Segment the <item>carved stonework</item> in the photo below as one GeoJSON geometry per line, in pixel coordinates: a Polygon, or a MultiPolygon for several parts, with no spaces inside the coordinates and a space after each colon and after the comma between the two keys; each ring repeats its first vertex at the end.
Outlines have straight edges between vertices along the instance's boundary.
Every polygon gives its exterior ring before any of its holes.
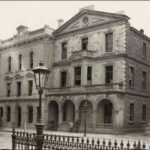
{"type": "Polygon", "coordinates": [[[15,78],[18,79],[22,79],[23,77],[23,75],[22,75],[18,73],[18,74],[15,75],[15,78]]]}
{"type": "Polygon", "coordinates": [[[31,77],[33,77],[33,73],[29,72],[25,75],[30,78],[31,77]]]}
{"type": "Polygon", "coordinates": [[[13,77],[8,75],[6,77],[5,75],[5,80],[8,81],[14,80],[13,79],[13,77]]]}

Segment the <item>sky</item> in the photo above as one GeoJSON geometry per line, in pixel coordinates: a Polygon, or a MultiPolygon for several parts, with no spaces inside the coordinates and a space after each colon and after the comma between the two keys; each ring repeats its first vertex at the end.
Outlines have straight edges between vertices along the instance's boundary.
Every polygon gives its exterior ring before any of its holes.
{"type": "Polygon", "coordinates": [[[48,25],[52,28],[56,29],[58,28],[58,24],[57,20],[61,18],[66,22],[68,20],[72,17],[78,12],[80,8],[90,5],[94,5],[95,6],[95,10],[100,11],[115,13],[124,10],[126,15],[130,17],[130,24],[137,29],[144,29],[145,34],[150,37],[150,1],[0,1],[0,39],[3,40],[11,37],[17,33],[16,28],[20,25],[24,25],[28,27],[30,31],[40,28],[44,27],[44,25],[48,25]]]}

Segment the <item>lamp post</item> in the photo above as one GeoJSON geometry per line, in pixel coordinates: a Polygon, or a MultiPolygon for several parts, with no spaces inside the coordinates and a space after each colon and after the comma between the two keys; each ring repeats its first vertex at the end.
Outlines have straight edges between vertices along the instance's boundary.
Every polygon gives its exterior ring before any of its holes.
{"type": "Polygon", "coordinates": [[[44,125],[42,121],[42,97],[43,91],[45,87],[46,83],[48,79],[48,74],[49,76],[50,71],[45,67],[43,62],[40,62],[38,67],[34,68],[32,71],[34,72],[34,76],[36,88],[38,90],[39,98],[39,105],[38,114],[38,118],[37,122],[35,126],[36,126],[37,134],[36,141],[37,139],[37,150],[42,150],[43,140],[44,140],[43,137],[44,139],[43,135],[43,131],[44,125]]]}
{"type": "Polygon", "coordinates": [[[87,109],[88,105],[86,100],[85,99],[84,106],[84,137],[86,137],[86,117],[87,109]]]}

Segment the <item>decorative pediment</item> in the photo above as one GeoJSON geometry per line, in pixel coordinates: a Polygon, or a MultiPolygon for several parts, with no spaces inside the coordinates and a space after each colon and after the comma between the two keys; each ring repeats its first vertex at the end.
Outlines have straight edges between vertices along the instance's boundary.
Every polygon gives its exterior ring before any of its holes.
{"type": "Polygon", "coordinates": [[[23,75],[18,73],[18,74],[15,75],[15,78],[18,79],[22,79],[23,77],[23,75]]]}
{"type": "Polygon", "coordinates": [[[5,78],[6,81],[10,81],[13,80],[13,77],[9,75],[6,75],[5,78]]]}
{"type": "Polygon", "coordinates": [[[126,15],[110,13],[103,12],[91,10],[83,10],[81,11],[65,23],[55,31],[54,30],[54,35],[57,35],[65,33],[79,29],[86,28],[92,26],[98,25],[99,23],[99,25],[107,22],[111,22],[115,20],[122,19],[128,19],[130,18],[126,16],[126,15]]]}

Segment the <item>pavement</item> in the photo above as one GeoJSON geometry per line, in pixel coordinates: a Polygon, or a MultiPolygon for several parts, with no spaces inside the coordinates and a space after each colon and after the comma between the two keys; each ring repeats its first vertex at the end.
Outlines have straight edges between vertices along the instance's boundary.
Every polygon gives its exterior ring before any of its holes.
{"type": "MultiPolygon", "coordinates": [[[[87,133],[86,137],[83,138],[89,138],[89,140],[95,139],[93,140],[95,141],[100,140],[100,142],[101,144],[104,138],[106,142],[106,143],[110,140],[111,140],[113,144],[115,141],[116,140],[119,146],[122,140],[123,141],[125,146],[128,142],[129,141],[131,146],[131,148],[135,141],[137,144],[140,139],[141,144],[145,143],[146,147],[146,149],[150,149],[150,135],[146,135],[143,133],[135,133],[117,134],[101,134],[87,133]]],[[[11,149],[11,144],[12,146],[11,140],[12,128],[0,128],[0,150],[4,149],[11,149]]],[[[76,136],[83,137],[83,133],[76,133],[68,132],[48,131],[44,131],[44,134],[53,134],[57,135],[72,136],[76,136]]],[[[27,132],[35,133],[37,131],[33,130],[24,130],[27,132]]],[[[23,129],[15,129],[18,131],[24,131],[23,129]]]]}

